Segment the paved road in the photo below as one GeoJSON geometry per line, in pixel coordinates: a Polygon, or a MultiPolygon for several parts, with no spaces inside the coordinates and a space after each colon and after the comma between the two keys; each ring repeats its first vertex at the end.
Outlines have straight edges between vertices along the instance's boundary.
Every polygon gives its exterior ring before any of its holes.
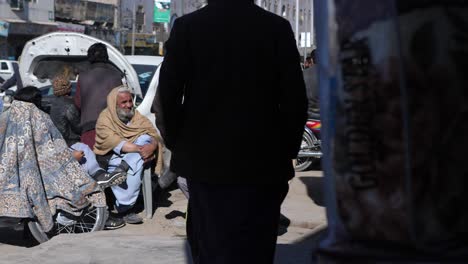
{"type": "MultiPolygon", "coordinates": [[[[22,231],[0,228],[0,263],[108,263],[112,264],[123,263],[189,263],[188,252],[185,236],[185,221],[183,217],[186,208],[187,202],[182,193],[176,189],[159,195],[158,206],[153,218],[140,225],[128,225],[118,230],[75,235],[60,235],[41,245],[34,245],[32,239],[24,237],[22,231]]],[[[279,231],[276,260],[276,264],[294,264],[311,263],[311,254],[326,223],[321,190],[322,179],[320,171],[310,171],[297,174],[296,178],[290,183],[290,191],[282,207],[282,225],[279,231]]]]}

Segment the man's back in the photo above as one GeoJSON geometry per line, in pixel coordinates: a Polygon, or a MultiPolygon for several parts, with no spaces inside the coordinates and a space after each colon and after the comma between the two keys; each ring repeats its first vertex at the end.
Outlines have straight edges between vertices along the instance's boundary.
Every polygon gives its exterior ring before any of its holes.
{"type": "MultiPolygon", "coordinates": [[[[297,153],[305,119],[306,95],[300,65],[299,56],[289,22],[254,5],[252,1],[245,0],[231,1],[215,1],[211,0],[206,8],[177,19],[170,40],[167,45],[168,52],[161,73],[160,85],[162,97],[166,98],[183,84],[183,105],[178,109],[164,113],[164,119],[167,129],[166,143],[173,151],[173,166],[177,173],[191,178],[215,182],[247,182],[283,181],[293,175],[290,159],[294,158],[297,153]],[[177,112],[177,116],[171,115],[177,112]]],[[[163,108],[171,107],[168,102],[162,101],[163,108]]]]}
{"type": "Polygon", "coordinates": [[[281,204],[288,191],[287,180],[293,176],[292,160],[297,154],[300,144],[306,118],[307,102],[297,46],[289,22],[254,5],[252,0],[210,0],[207,7],[176,20],[166,46],[167,50],[160,74],[159,95],[154,107],[160,106],[158,118],[163,120],[165,141],[172,154],[171,164],[173,171],[186,178],[190,195],[189,218],[187,225],[187,234],[194,263],[273,263],[281,204]]]}
{"type": "Polygon", "coordinates": [[[93,63],[89,70],[80,74],[79,79],[79,90],[75,99],[75,103],[78,99],[81,112],[81,125],[84,132],[94,129],[96,121],[100,113],[106,106],[107,102],[106,100],[107,96],[112,89],[122,84],[122,74],[113,65],[106,63],[93,63]]]}

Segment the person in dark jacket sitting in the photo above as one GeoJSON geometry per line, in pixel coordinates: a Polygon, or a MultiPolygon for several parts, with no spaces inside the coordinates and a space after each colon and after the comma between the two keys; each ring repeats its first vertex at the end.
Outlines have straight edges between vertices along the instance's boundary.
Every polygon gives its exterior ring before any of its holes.
{"type": "Polygon", "coordinates": [[[71,95],[71,84],[69,80],[70,72],[69,68],[65,68],[64,73],[54,78],[53,85],[54,96],[51,101],[50,116],[54,124],[60,132],[68,145],[73,151],[73,155],[80,163],[85,171],[91,176],[104,188],[118,184],[120,184],[126,179],[126,174],[119,172],[110,174],[100,167],[92,150],[85,144],[80,142],[80,135],[81,129],[79,124],[80,122],[80,114],[78,110],[75,106],[71,95]]]}

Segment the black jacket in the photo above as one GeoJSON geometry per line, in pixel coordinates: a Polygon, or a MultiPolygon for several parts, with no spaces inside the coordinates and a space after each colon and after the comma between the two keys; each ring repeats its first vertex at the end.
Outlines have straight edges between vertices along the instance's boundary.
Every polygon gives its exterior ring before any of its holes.
{"type": "Polygon", "coordinates": [[[84,132],[95,129],[97,119],[102,110],[107,107],[107,96],[112,89],[122,84],[123,74],[115,67],[109,63],[94,63],[86,72],[80,73],[79,77],[77,90],[74,98],[75,100],[75,105],[81,110],[81,122],[82,132],[84,132]]]}
{"type": "Polygon", "coordinates": [[[304,79],[306,87],[307,96],[308,100],[308,118],[311,119],[320,119],[319,106],[319,96],[318,85],[317,66],[313,66],[308,68],[303,71],[304,79]]]}
{"type": "Polygon", "coordinates": [[[50,102],[51,107],[50,112],[50,116],[54,124],[58,129],[69,146],[73,145],[75,143],[80,141],[80,136],[81,131],[80,126],[80,114],[78,110],[75,106],[72,97],[53,97],[50,102]]]}
{"type": "Polygon", "coordinates": [[[283,182],[293,177],[292,159],[297,155],[306,119],[307,102],[299,55],[291,26],[287,20],[254,5],[253,1],[243,0],[212,0],[206,7],[177,19],[167,42],[165,58],[161,69],[159,89],[161,114],[157,119],[163,119],[165,140],[167,147],[172,150],[172,169],[180,175],[195,180],[216,183],[260,183],[264,184],[283,182]]]}

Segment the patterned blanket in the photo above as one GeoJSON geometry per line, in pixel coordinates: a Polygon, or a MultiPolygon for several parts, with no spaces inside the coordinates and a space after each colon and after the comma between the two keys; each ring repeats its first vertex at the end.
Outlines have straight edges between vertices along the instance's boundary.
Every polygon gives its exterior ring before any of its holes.
{"type": "Polygon", "coordinates": [[[14,101],[9,109],[0,115],[0,216],[24,218],[36,218],[46,232],[51,230],[53,226],[53,217],[58,209],[79,216],[82,210],[91,203],[98,208],[106,206],[105,197],[101,189],[93,179],[84,172],[78,162],[74,160],[66,143],[59,132],[53,124],[49,116],[32,104],[18,101],[14,101]]]}

